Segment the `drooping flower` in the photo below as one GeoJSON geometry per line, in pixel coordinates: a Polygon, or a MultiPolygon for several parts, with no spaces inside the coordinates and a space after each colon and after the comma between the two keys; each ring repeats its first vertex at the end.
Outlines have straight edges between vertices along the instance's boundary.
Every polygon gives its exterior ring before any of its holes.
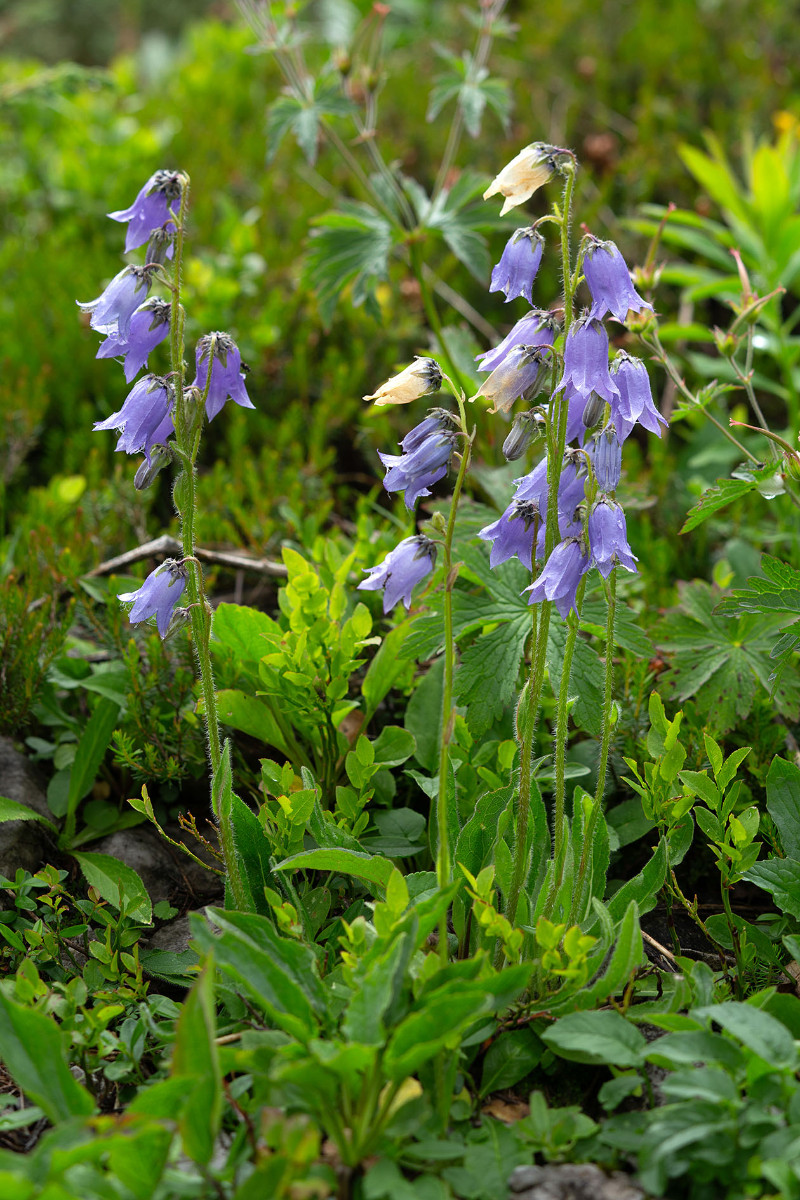
{"type": "Polygon", "coordinates": [[[454,432],[457,423],[450,413],[442,409],[435,409],[420,424],[412,429],[400,443],[403,455],[393,455],[377,452],[387,471],[384,481],[384,486],[388,492],[404,492],[406,508],[412,510],[418,497],[430,494],[430,486],[446,474],[458,434],[454,432]]]}
{"type": "Polygon", "coordinates": [[[502,446],[502,452],[507,461],[512,462],[521,458],[528,446],[533,442],[544,436],[545,428],[545,418],[539,410],[534,409],[517,415],[514,419],[511,429],[502,446]]]}
{"type": "Polygon", "coordinates": [[[213,358],[210,383],[206,400],[206,411],[209,421],[218,415],[228,398],[243,407],[251,409],[255,408],[246,391],[244,371],[248,368],[242,366],[239,349],[227,333],[216,332],[200,337],[196,349],[196,375],[190,387],[196,388],[201,395],[205,392],[208,379],[209,361],[213,358]]]}
{"type": "Polygon", "coordinates": [[[413,587],[432,571],[436,559],[437,547],[433,541],[422,535],[416,535],[404,539],[389,553],[381,564],[367,569],[368,577],[357,586],[362,590],[384,590],[383,611],[387,614],[401,598],[407,609],[410,607],[413,587]]]}
{"type": "Polygon", "coordinates": [[[555,602],[561,615],[564,619],[575,606],[577,588],[582,577],[590,566],[590,556],[583,551],[581,539],[577,537],[568,537],[555,546],[536,581],[524,590],[530,593],[528,604],[540,602],[545,599],[555,602]]]}
{"type": "Polygon", "coordinates": [[[593,563],[606,579],[617,562],[628,571],[637,573],[636,560],[628,543],[625,517],[622,507],[608,497],[602,495],[588,517],[588,531],[593,563]]]}
{"type": "Polygon", "coordinates": [[[513,347],[502,361],[482,384],[472,400],[482,396],[492,402],[491,413],[508,414],[516,400],[523,397],[530,398],[535,394],[546,378],[549,362],[549,348],[522,344],[513,347]]]}
{"type": "Polygon", "coordinates": [[[150,374],[138,381],[128,395],[121,410],[103,421],[94,424],[94,430],[118,430],[122,433],[114,449],[131,454],[144,452],[149,464],[153,445],[165,443],[174,432],[172,410],[175,398],[173,386],[167,379],[150,374]]]}
{"type": "Polygon", "coordinates": [[[538,558],[542,553],[544,545],[546,513],[541,512],[537,501],[520,499],[519,493],[497,520],[479,531],[478,535],[481,539],[491,542],[490,567],[494,568],[515,556],[530,570],[534,551],[534,538],[536,538],[536,553],[538,558]]]}
{"type": "Polygon", "coordinates": [[[123,338],[117,330],[110,332],[98,350],[96,358],[109,358],[124,357],[124,371],[126,380],[129,384],[145,364],[151,351],[169,335],[171,306],[165,301],[158,298],[152,298],[134,312],[130,322],[127,338],[123,338]]]}
{"type": "Polygon", "coordinates": [[[128,340],[132,315],[147,297],[151,284],[153,267],[148,265],[140,267],[128,266],[124,268],[114,277],[100,296],[94,300],[87,302],[77,302],[82,311],[91,312],[90,326],[106,335],[116,332],[122,339],[128,340]]]}
{"type": "Polygon", "coordinates": [[[139,589],[134,592],[119,594],[118,599],[124,603],[132,603],[129,619],[131,623],[138,623],[154,616],[160,636],[166,638],[175,607],[180,599],[186,586],[186,566],[173,559],[168,559],[149,574],[139,589]]]}
{"type": "Polygon", "coordinates": [[[621,447],[613,423],[610,423],[594,436],[588,448],[598,486],[602,492],[614,492],[619,484],[621,469],[621,447]]]}
{"type": "Polygon", "coordinates": [[[641,297],[634,288],[628,268],[614,241],[601,241],[587,234],[583,270],[593,301],[590,311],[591,318],[600,319],[608,312],[622,324],[626,321],[629,311],[640,312],[643,308],[652,311],[652,306],[641,297]]]}
{"type": "Polygon", "coordinates": [[[552,314],[544,310],[533,309],[518,321],[498,346],[476,357],[480,370],[487,372],[493,371],[499,366],[514,347],[523,344],[540,347],[553,345],[558,324],[552,314]]]}
{"type": "Polygon", "coordinates": [[[532,305],[532,287],[542,259],[544,240],[532,226],[516,230],[507,243],[499,262],[493,269],[489,292],[503,291],[507,303],[521,295],[532,305]]]}
{"type": "Polygon", "coordinates": [[[610,403],[618,394],[618,390],[609,373],[608,352],[608,336],[601,322],[587,315],[575,321],[567,337],[564,352],[564,373],[555,390],[571,387],[572,391],[588,401],[594,391],[610,403]]]}
{"type": "Polygon", "coordinates": [[[130,251],[144,244],[154,230],[165,225],[175,215],[171,208],[176,200],[180,200],[185,178],[178,172],[159,170],[154,173],[140,191],[130,208],[109,213],[108,216],[115,221],[129,223],[126,235],[125,252],[130,251]]]}
{"type": "Polygon", "coordinates": [[[382,384],[375,393],[362,397],[366,401],[373,401],[377,407],[392,404],[404,404],[409,403],[426,395],[439,390],[442,384],[442,372],[437,362],[431,358],[415,356],[415,360],[402,371],[382,384]]]}
{"type": "Polygon", "coordinates": [[[612,405],[612,418],[616,427],[618,439],[622,444],[637,423],[660,437],[662,431],[661,427],[669,424],[656,408],[653,400],[647,368],[641,360],[619,351],[612,362],[611,371],[619,392],[619,397],[612,405]]]}
{"type": "Polygon", "coordinates": [[[483,194],[484,200],[498,193],[505,197],[500,216],[528,200],[538,188],[548,181],[564,157],[572,157],[569,152],[548,144],[537,142],[527,146],[504,167],[483,194]]]}

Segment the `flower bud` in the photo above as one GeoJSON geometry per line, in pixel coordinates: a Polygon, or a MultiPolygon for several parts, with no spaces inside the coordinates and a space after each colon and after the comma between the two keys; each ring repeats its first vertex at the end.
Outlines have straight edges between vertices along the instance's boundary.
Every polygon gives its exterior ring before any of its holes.
{"type": "Polygon", "coordinates": [[[514,419],[512,427],[503,444],[502,451],[507,461],[511,462],[519,459],[530,444],[544,436],[545,419],[540,411],[532,410],[525,413],[518,414],[514,419]]]}
{"type": "Polygon", "coordinates": [[[175,233],[175,225],[171,222],[154,230],[150,236],[147,247],[145,260],[145,264],[162,264],[168,259],[172,258],[175,233]]]}
{"type": "Polygon", "coordinates": [[[162,469],[172,461],[172,455],[168,446],[164,444],[159,444],[151,447],[150,462],[146,459],[142,462],[136,472],[134,479],[134,487],[140,492],[150,487],[162,469]]]}
{"type": "Polygon", "coordinates": [[[606,406],[606,401],[593,390],[583,409],[582,422],[587,429],[591,429],[600,422],[604,414],[606,406]]]}

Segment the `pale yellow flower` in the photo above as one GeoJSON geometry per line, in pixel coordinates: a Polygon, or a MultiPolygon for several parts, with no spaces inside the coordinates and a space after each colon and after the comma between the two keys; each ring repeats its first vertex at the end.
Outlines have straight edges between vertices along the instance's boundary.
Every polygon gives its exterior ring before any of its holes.
{"type": "Polygon", "coordinates": [[[536,142],[527,146],[503,168],[483,195],[484,200],[498,193],[505,197],[501,215],[528,200],[537,189],[548,181],[556,168],[556,157],[565,153],[556,147],[540,142],[536,142]]]}
{"type": "Polygon", "coordinates": [[[437,363],[431,358],[416,356],[415,361],[398,374],[390,378],[373,394],[363,396],[364,401],[373,401],[377,407],[393,404],[407,404],[440,388],[442,383],[442,373],[437,363]]]}

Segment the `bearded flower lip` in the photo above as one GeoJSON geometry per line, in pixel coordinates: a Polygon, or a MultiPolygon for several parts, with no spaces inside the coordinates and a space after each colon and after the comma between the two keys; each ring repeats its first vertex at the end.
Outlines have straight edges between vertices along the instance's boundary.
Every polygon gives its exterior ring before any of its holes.
{"type": "Polygon", "coordinates": [[[571,151],[540,142],[534,142],[523,149],[502,169],[483,194],[484,201],[499,193],[505,198],[500,216],[504,215],[511,209],[527,201],[539,187],[546,183],[567,158],[575,162],[571,151]]]}
{"type": "Polygon", "coordinates": [[[137,248],[147,242],[154,230],[164,226],[176,215],[172,210],[172,205],[181,198],[186,179],[181,173],[162,169],[153,174],[139,192],[130,207],[107,214],[110,219],[120,222],[128,222],[125,247],[126,252],[137,248]]]}
{"type": "Polygon", "coordinates": [[[649,376],[644,362],[619,350],[611,364],[611,373],[619,391],[619,399],[612,403],[612,416],[619,441],[623,442],[637,424],[660,437],[663,427],[668,427],[668,422],[657,409],[653,400],[649,376]]]}
{"type": "Polygon", "coordinates": [[[248,369],[241,361],[240,351],[231,337],[225,332],[216,332],[200,337],[196,347],[196,375],[189,387],[196,388],[201,395],[205,393],[208,384],[208,392],[206,399],[206,411],[209,422],[218,415],[229,398],[242,407],[250,409],[255,408],[247,392],[244,372],[248,369]],[[209,363],[211,363],[211,379],[208,383],[209,363]]]}
{"type": "Polygon", "coordinates": [[[583,273],[593,301],[589,316],[599,319],[609,313],[622,324],[626,322],[629,312],[653,311],[652,306],[639,295],[633,284],[629,270],[621,253],[613,241],[602,241],[589,234],[584,239],[583,273]]]}
{"type": "Polygon", "coordinates": [[[532,289],[543,255],[544,240],[534,227],[517,229],[507,243],[498,264],[493,268],[489,292],[503,291],[506,298],[506,303],[521,296],[527,299],[528,303],[532,304],[532,289]]]}
{"type": "Polygon", "coordinates": [[[475,396],[471,397],[473,401],[481,396],[493,403],[489,413],[508,414],[516,400],[524,397],[528,399],[534,395],[546,376],[550,347],[520,344],[511,348],[502,361],[481,385],[475,396]]]}
{"type": "Polygon", "coordinates": [[[165,443],[174,432],[172,413],[175,397],[174,388],[169,380],[150,374],[138,381],[126,398],[122,408],[103,421],[94,423],[93,430],[118,430],[121,435],[114,450],[131,454],[143,452],[149,464],[154,445],[165,443]]]}
{"type": "Polygon", "coordinates": [[[606,579],[612,570],[618,563],[631,573],[637,573],[636,563],[638,559],[633,554],[627,539],[627,532],[625,516],[622,507],[606,495],[601,495],[588,517],[588,531],[593,564],[606,579]]]}
{"type": "Polygon", "coordinates": [[[528,604],[538,603],[546,599],[555,603],[563,619],[576,607],[576,593],[582,577],[589,568],[591,561],[590,555],[583,550],[581,537],[568,537],[554,547],[537,580],[522,592],[530,593],[528,604]]]}
{"type": "Polygon", "coordinates": [[[130,383],[146,363],[150,353],[169,335],[171,307],[167,301],[155,297],[148,300],[136,310],[131,318],[127,338],[123,338],[117,328],[112,328],[98,349],[96,358],[112,358],[123,357],[126,382],[130,383]]]}
{"type": "Polygon", "coordinates": [[[480,530],[478,535],[481,539],[491,542],[490,567],[494,568],[515,557],[531,571],[534,552],[534,537],[536,536],[536,556],[540,556],[544,549],[545,525],[546,513],[541,512],[537,500],[524,500],[517,496],[497,520],[480,530]]]}
{"type": "Polygon", "coordinates": [[[437,553],[436,543],[423,535],[414,535],[403,540],[388,554],[381,564],[370,568],[364,568],[369,577],[358,584],[358,590],[384,590],[383,610],[386,614],[402,599],[406,609],[410,608],[412,593],[415,586],[433,570],[437,553]]]}
{"type": "Polygon", "coordinates": [[[140,588],[133,592],[118,594],[118,599],[124,603],[132,603],[129,615],[130,624],[139,623],[155,616],[158,631],[162,639],[166,637],[175,608],[185,589],[187,572],[185,564],[180,563],[173,559],[168,559],[147,576],[140,588]]]}
{"type": "Polygon", "coordinates": [[[607,332],[599,320],[587,314],[575,321],[568,334],[564,350],[564,373],[555,390],[559,391],[570,386],[573,392],[588,401],[594,391],[610,404],[619,396],[619,391],[609,372],[609,345],[607,332]]]}
{"type": "Polygon", "coordinates": [[[489,372],[496,370],[515,347],[523,344],[531,346],[553,346],[559,326],[558,322],[551,312],[535,308],[518,320],[503,340],[494,348],[475,357],[480,371],[489,372]]]}
{"type": "Polygon", "coordinates": [[[89,302],[76,302],[82,311],[91,313],[90,327],[104,334],[109,334],[116,330],[120,337],[126,340],[129,336],[131,317],[147,297],[152,281],[153,266],[146,265],[141,267],[126,266],[112,279],[100,296],[89,302]]]}
{"type": "Polygon", "coordinates": [[[383,383],[375,393],[363,396],[364,401],[373,402],[378,407],[393,404],[404,405],[438,390],[442,387],[443,375],[438,363],[433,358],[416,355],[412,363],[383,383]]]}

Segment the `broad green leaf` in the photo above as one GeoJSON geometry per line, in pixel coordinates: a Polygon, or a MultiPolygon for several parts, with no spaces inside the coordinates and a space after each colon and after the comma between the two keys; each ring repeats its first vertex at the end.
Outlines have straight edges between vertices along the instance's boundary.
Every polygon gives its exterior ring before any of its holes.
{"type": "Polygon", "coordinates": [[[12,799],[0,796],[0,823],[11,821],[37,821],[43,823],[54,833],[58,833],[57,827],[48,819],[26,805],[12,799]]]}
{"type": "Polygon", "coordinates": [[[219,718],[222,723],[247,734],[276,749],[288,757],[291,757],[282,733],[266,699],[248,694],[237,689],[224,689],[216,693],[216,698],[219,718]]]}
{"type": "Polygon", "coordinates": [[[718,1064],[724,1067],[733,1074],[738,1073],[744,1065],[744,1056],[740,1048],[730,1039],[719,1034],[704,1030],[686,1030],[669,1033],[655,1041],[646,1055],[648,1061],[672,1070],[700,1062],[718,1064]]]}
{"type": "Polygon", "coordinates": [[[636,1067],[642,1063],[647,1049],[647,1042],[640,1030],[614,1010],[570,1013],[562,1017],[542,1033],[542,1037],[548,1046],[563,1058],[580,1063],[611,1064],[617,1067],[636,1067]]]}
{"type": "Polygon", "coordinates": [[[385,767],[393,767],[401,764],[414,754],[416,749],[416,743],[414,737],[409,731],[398,726],[389,725],[384,727],[373,744],[375,763],[385,767]]]}
{"type": "Polygon", "coordinates": [[[503,1032],[492,1043],[484,1059],[480,1092],[482,1096],[514,1086],[538,1065],[543,1053],[543,1047],[540,1039],[529,1028],[503,1032]]]}
{"type": "Polygon", "coordinates": [[[800,861],[793,859],[784,859],[773,857],[761,862],[757,862],[744,873],[744,878],[769,892],[777,905],[782,911],[800,920],[800,861]]]}
{"type": "Polygon", "coordinates": [[[406,707],[404,719],[405,728],[414,736],[416,744],[414,756],[423,769],[432,774],[437,770],[439,754],[442,712],[443,660],[440,659],[433,664],[419,682],[406,707]]]}
{"type": "Polygon", "coordinates": [[[109,1150],[109,1165],[111,1172],[132,1194],[136,1200],[150,1200],[162,1177],[173,1139],[172,1129],[154,1121],[149,1121],[139,1130],[133,1122],[131,1132],[125,1135],[121,1134],[112,1138],[109,1150]]]}
{"type": "Polygon", "coordinates": [[[64,828],[61,840],[62,845],[69,846],[75,831],[75,814],[79,803],[87,794],[93,785],[109,744],[119,716],[120,708],[116,702],[104,697],[100,701],[91,716],[80,739],[71,769],[64,828]]]}
{"type": "Polygon", "coordinates": [[[56,1021],[42,1012],[19,1005],[0,992],[0,1057],[20,1089],[43,1110],[52,1124],[89,1116],[95,1108],[93,1097],[71,1074],[64,1055],[64,1038],[56,1021]]]}
{"type": "Polygon", "coordinates": [[[797,1067],[798,1052],[791,1034],[781,1022],[753,1005],[734,1001],[726,1002],[692,1010],[692,1014],[702,1019],[711,1019],[737,1038],[750,1050],[772,1066],[780,1069],[797,1067]]]}
{"type": "Polygon", "coordinates": [[[361,688],[365,712],[365,722],[369,721],[381,702],[407,668],[407,662],[403,650],[405,641],[414,626],[414,622],[406,621],[392,629],[383,640],[367,668],[361,688]]]}
{"type": "Polygon", "coordinates": [[[186,1087],[186,1099],[180,1119],[180,1130],[185,1153],[196,1163],[207,1164],[214,1153],[215,1141],[220,1128],[223,1106],[222,1081],[216,1037],[213,958],[211,956],[185,1001],[177,1024],[171,1071],[172,1076],[183,1079],[186,1087]]]}
{"type": "Polygon", "coordinates": [[[622,919],[631,901],[635,901],[640,914],[648,912],[655,906],[657,893],[663,885],[666,876],[667,864],[666,846],[663,840],[658,843],[653,855],[640,872],[615,892],[607,901],[606,907],[614,922],[622,919]]]}
{"type": "Polygon", "coordinates": [[[331,871],[361,879],[378,887],[382,892],[385,888],[393,869],[393,865],[389,859],[383,857],[341,848],[319,848],[301,852],[289,857],[276,864],[275,869],[280,871],[297,869],[331,871]]]}
{"type": "Polygon", "coordinates": [[[372,816],[378,832],[362,839],[363,846],[388,858],[405,857],[418,853],[424,848],[426,822],[423,815],[410,808],[394,808],[385,812],[375,811],[372,816]]]}
{"type": "Polygon", "coordinates": [[[345,1011],[341,1027],[343,1036],[352,1041],[374,1046],[381,1046],[386,1038],[385,1016],[402,991],[405,972],[414,947],[410,934],[400,934],[383,954],[360,963],[354,973],[353,992],[345,1011]]]}
{"type": "Polygon", "coordinates": [[[480,797],[473,813],[458,834],[454,854],[454,861],[459,863],[476,876],[488,862],[493,848],[504,827],[503,818],[508,809],[514,789],[511,785],[496,791],[487,793],[480,797]]]}
{"type": "Polygon", "coordinates": [[[770,765],[767,777],[767,809],[779,832],[783,849],[787,857],[800,861],[800,769],[794,764],[776,756],[770,765]]]}
{"type": "Polygon", "coordinates": [[[463,650],[454,683],[457,702],[466,707],[466,719],[471,732],[476,735],[482,734],[500,717],[515,697],[520,667],[531,632],[530,614],[523,613],[515,620],[504,623],[492,631],[479,637],[463,650]]]}
{"type": "Polygon", "coordinates": [[[152,904],[144,884],[136,871],[112,856],[94,852],[82,852],[74,851],[73,855],[89,885],[95,889],[103,899],[133,919],[149,925],[152,920],[152,904]]]}
{"type": "Polygon", "coordinates": [[[389,255],[392,245],[392,230],[385,218],[369,205],[355,202],[341,204],[339,211],[327,213],[316,219],[306,257],[303,279],[316,297],[323,323],[329,327],[337,303],[343,290],[350,285],[352,303],[356,308],[366,301],[369,313],[377,317],[380,313],[373,295],[376,285],[387,277],[389,255]]]}
{"type": "Polygon", "coordinates": [[[249,807],[236,793],[231,793],[230,817],[237,864],[242,874],[247,894],[251,897],[255,911],[266,913],[270,910],[265,897],[265,888],[273,885],[269,862],[272,852],[272,845],[258,818],[249,807]]]}
{"type": "Polygon", "coordinates": [[[312,950],[298,942],[279,936],[269,918],[254,914],[237,913],[215,909],[206,909],[208,918],[221,932],[216,936],[201,917],[193,916],[191,920],[194,937],[203,953],[213,952],[215,963],[256,1006],[270,1015],[277,1026],[304,1041],[315,1032],[326,1010],[325,994],[317,972],[316,958],[312,950]]]}
{"type": "MultiPolygon", "coordinates": [[[[585,640],[577,639],[575,646],[570,677],[569,696],[575,700],[571,714],[576,725],[595,736],[600,736],[603,705],[604,679],[604,667],[596,651],[585,640]]],[[[558,696],[566,639],[566,625],[559,620],[554,619],[550,622],[546,660],[548,672],[554,694],[558,696]]]]}

